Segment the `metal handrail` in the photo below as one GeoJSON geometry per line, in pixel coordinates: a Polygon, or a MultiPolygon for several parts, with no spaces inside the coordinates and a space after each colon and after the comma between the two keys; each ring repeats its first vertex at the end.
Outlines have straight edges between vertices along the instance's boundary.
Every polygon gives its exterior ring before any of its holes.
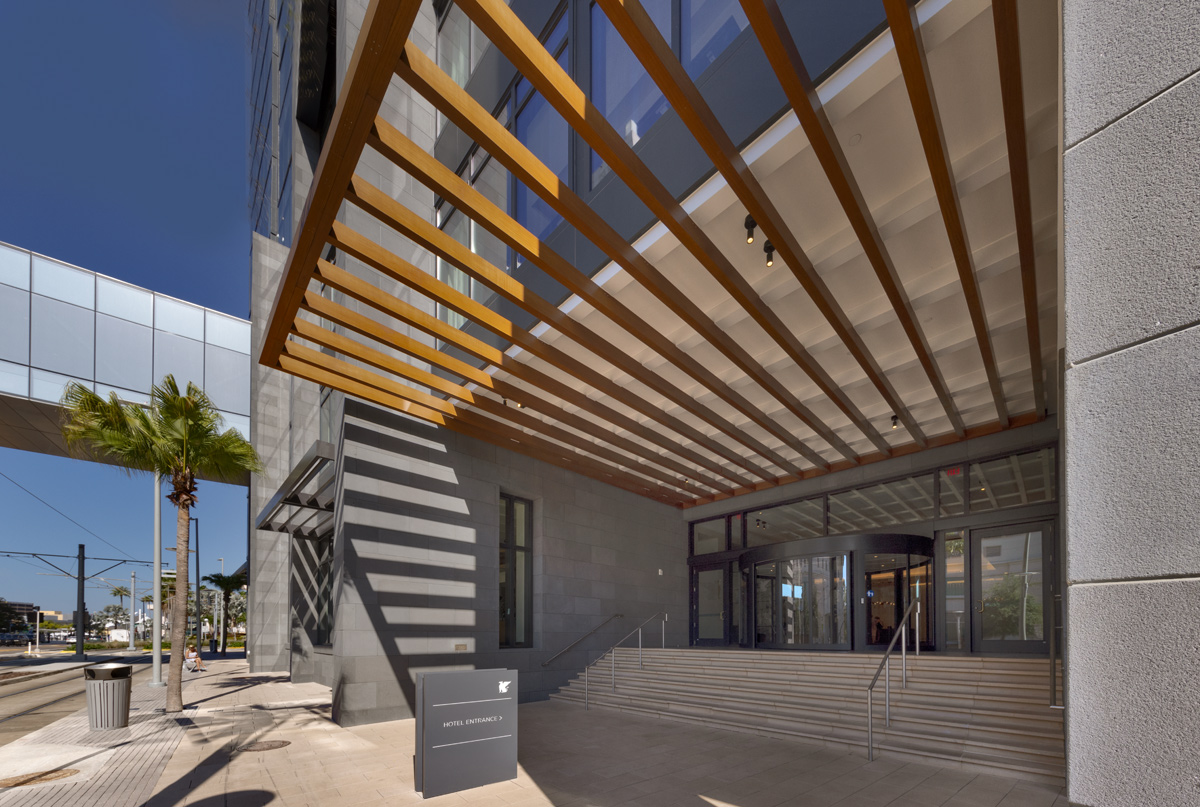
{"type": "Polygon", "coordinates": [[[881,674],[886,670],[885,681],[885,725],[890,727],[890,660],[897,641],[902,639],[901,645],[902,667],[902,688],[907,688],[907,667],[906,662],[908,623],[909,617],[915,609],[917,615],[915,645],[917,657],[920,651],[920,600],[916,599],[910,603],[901,620],[900,631],[896,632],[888,646],[873,678],[867,689],[867,740],[868,760],[873,762],[873,691],[881,674]]]}
{"type": "Polygon", "coordinates": [[[636,633],[638,637],[638,658],[639,668],[643,667],[642,658],[642,630],[644,626],[660,616],[662,617],[662,646],[665,650],[665,627],[670,615],[666,612],[657,612],[641,623],[633,630],[600,654],[595,661],[588,663],[584,668],[585,700],[585,710],[589,710],[589,671],[591,667],[608,653],[612,653],[611,660],[610,682],[612,691],[615,692],[615,664],[616,658],[615,649],[626,640],[636,633]]]}
{"type": "Polygon", "coordinates": [[[623,614],[613,614],[561,650],[540,665],[544,667],[547,666],[556,659],[564,654],[573,648],[589,636],[615,619],[619,619],[623,618],[623,614]]]}

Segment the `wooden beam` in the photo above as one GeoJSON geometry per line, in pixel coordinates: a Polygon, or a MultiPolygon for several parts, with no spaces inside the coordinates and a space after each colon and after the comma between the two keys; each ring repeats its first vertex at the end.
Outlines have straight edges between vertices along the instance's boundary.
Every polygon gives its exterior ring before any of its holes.
{"type": "MultiPolygon", "coordinates": [[[[348,199],[413,241],[482,283],[515,305],[523,309],[641,383],[672,401],[679,407],[780,468],[786,473],[801,473],[801,468],[739,427],[641,364],[608,340],[580,323],[454,239],[360,177],[355,176],[348,199]]],[[[640,324],[617,321],[637,338],[644,329],[647,344],[655,336],[668,357],[683,353],[674,344],[659,335],[622,305],[621,309],[640,324]]],[[[829,465],[819,454],[775,424],[773,434],[818,467],[829,465]]],[[[547,247],[539,244],[543,251],[531,261],[540,266],[554,257],[563,273],[550,275],[556,279],[567,277],[567,262],[547,247]]],[[[530,335],[534,347],[521,343],[527,350],[546,350],[545,343],[530,335]]],[[[460,294],[483,316],[487,316],[487,308],[460,294]]],[[[746,409],[767,423],[774,423],[756,411],[746,402],[746,409]]],[[[423,294],[433,295],[423,277],[415,279],[423,284],[423,294]]],[[[475,315],[462,311],[465,316],[476,320],[475,315]]],[[[434,187],[435,194],[443,189],[434,187]]]]}
{"type": "Polygon", "coordinates": [[[677,506],[687,501],[681,494],[594,460],[488,418],[481,421],[451,418],[383,390],[359,378],[345,376],[325,368],[302,361],[291,355],[283,354],[280,358],[280,368],[292,374],[404,413],[421,420],[453,430],[507,449],[516,451],[623,488],[677,506]]]}
{"type": "Polygon", "coordinates": [[[779,379],[756,362],[745,349],[647,261],[640,253],[599,216],[594,215],[586,203],[545,166],[511,133],[410,43],[397,68],[398,74],[524,184],[649,291],[665,306],[705,339],[795,416],[840,450],[827,436],[832,432],[779,379]]]}
{"type": "MultiPolygon", "coordinates": [[[[650,428],[620,413],[603,403],[591,399],[581,392],[519,361],[486,343],[461,331],[405,302],[384,294],[377,287],[321,259],[317,266],[317,279],[354,299],[416,328],[518,378],[555,395],[565,402],[605,419],[632,434],[740,486],[750,486],[750,482],[737,472],[682,444],[671,436],[650,428]]],[[[689,476],[696,473],[694,469],[687,469],[685,475],[689,476]]]]}
{"type": "Polygon", "coordinates": [[[964,433],[965,427],[908,296],[839,141],[776,0],[741,0],[741,5],[781,84],[794,112],[895,312],[955,432],[960,435],[964,433]]]}
{"type": "MultiPolygon", "coordinates": [[[[775,248],[778,254],[895,414],[901,419],[912,438],[920,444],[926,442],[923,432],[837,302],[770,198],[742,157],[740,152],[638,0],[598,0],[610,21],[657,84],[698,143],[775,248]]],[[[836,387],[831,397],[844,398],[846,406],[852,406],[842,390],[836,387]]],[[[634,152],[625,145],[628,155],[614,154],[615,160],[624,161],[634,152]]],[[[877,445],[882,451],[891,450],[881,436],[877,445]]],[[[695,241],[699,249],[716,249],[713,245],[695,241]]],[[[609,162],[615,172],[621,171],[609,162]]]]}
{"type": "MultiPolygon", "coordinates": [[[[619,326],[707,388],[745,417],[819,467],[829,464],[777,421],[766,415],[700,363],[588,277],[470,185],[382,119],[377,119],[375,130],[369,140],[371,146],[499,239],[619,326]]],[[[855,459],[856,453],[806,407],[799,405],[802,421],[846,458],[855,459]]]]}
{"type": "Polygon", "coordinates": [[[999,421],[1006,424],[1009,418],[1006,400],[999,376],[990,333],[983,308],[973,257],[967,237],[962,211],[932,83],[915,9],[905,0],[884,0],[885,10],[937,198],[944,222],[999,421]]]}
{"type": "Polygon", "coordinates": [[[570,126],[583,137],[710,274],[738,301],[757,323],[880,450],[888,450],[888,445],[876,429],[870,425],[832,378],[811,356],[782,320],[764,301],[653,174],[532,34],[501,0],[463,0],[459,4],[471,19],[565,119],[570,126]]]}
{"type": "Polygon", "coordinates": [[[1046,397],[1041,345],[1036,268],[1025,120],[1018,14],[1015,0],[993,0],[992,7],[999,65],[1000,82],[1015,219],[1029,354],[1036,412],[1046,413],[1046,397]]]}
{"type": "MultiPolygon", "coordinates": [[[[363,263],[444,305],[612,399],[673,430],[737,467],[766,480],[772,478],[771,473],[714,439],[638,395],[635,390],[622,387],[592,367],[529,333],[475,300],[402,259],[341,223],[335,223],[331,243],[363,263]]],[[[498,274],[505,279],[490,287],[516,304],[526,303],[531,311],[585,348],[630,373],[641,366],[557,309],[524,289],[520,284],[427,222],[423,228],[417,216],[397,203],[398,210],[391,211],[404,234],[474,277],[495,279],[498,274]]],[[[654,374],[639,380],[700,419],[771,460],[788,472],[795,470],[788,462],[747,435],[738,439],[739,431],[654,374]]],[[[363,184],[355,177],[355,194],[348,198],[356,204],[362,203],[363,184]]],[[[372,204],[384,204],[382,199],[374,198],[372,204]]]]}
{"type": "MultiPolygon", "coordinates": [[[[435,389],[498,419],[507,419],[522,427],[596,455],[614,464],[625,465],[668,485],[683,488],[694,496],[708,495],[709,491],[695,483],[623,455],[605,445],[591,442],[561,427],[535,417],[525,410],[483,395],[478,395],[460,385],[342,335],[302,320],[296,320],[294,335],[335,351],[345,357],[360,361],[386,373],[392,373],[415,383],[435,389]]],[[[456,417],[460,412],[442,408],[446,401],[405,386],[401,389],[385,388],[402,397],[408,397],[411,389],[414,401],[456,417]]],[[[312,364],[324,366],[318,357],[322,355],[291,340],[285,344],[285,351],[312,364]]],[[[335,369],[331,364],[327,369],[335,369]]]]}
{"type": "MultiPolygon", "coordinates": [[[[473,384],[533,410],[628,453],[663,467],[676,477],[693,480],[699,484],[717,491],[730,492],[732,488],[672,459],[654,452],[645,441],[632,440],[599,425],[606,412],[600,412],[601,417],[587,416],[569,412],[543,397],[488,373],[483,370],[421,343],[360,313],[336,304],[310,290],[306,295],[303,307],[313,313],[362,336],[440,368],[473,384]]],[[[570,389],[555,386],[553,381],[545,390],[553,394],[570,389]]],[[[364,346],[357,358],[368,361],[363,351],[370,349],[364,346]]]]}
{"type": "Polygon", "coordinates": [[[403,50],[421,4],[419,0],[372,0],[364,16],[359,35],[333,115],[291,250],[288,256],[267,327],[259,360],[263,365],[275,367],[314,267],[325,245],[325,237],[340,208],[345,190],[361,155],[368,133],[392,78],[396,62],[403,50]]]}

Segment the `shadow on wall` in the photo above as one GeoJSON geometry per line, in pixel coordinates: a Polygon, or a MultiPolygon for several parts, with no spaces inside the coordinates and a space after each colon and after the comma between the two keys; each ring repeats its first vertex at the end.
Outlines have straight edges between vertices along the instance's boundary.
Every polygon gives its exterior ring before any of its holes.
{"type": "MultiPolygon", "coordinates": [[[[496,486],[462,479],[438,429],[348,399],[343,429],[339,489],[340,503],[334,564],[338,587],[334,632],[337,668],[333,696],[333,717],[341,726],[411,717],[415,710],[416,672],[473,668],[476,650],[496,645],[496,626],[479,624],[481,615],[494,612],[498,596],[496,486]]],[[[490,462],[494,457],[475,457],[472,461],[490,462]]]]}

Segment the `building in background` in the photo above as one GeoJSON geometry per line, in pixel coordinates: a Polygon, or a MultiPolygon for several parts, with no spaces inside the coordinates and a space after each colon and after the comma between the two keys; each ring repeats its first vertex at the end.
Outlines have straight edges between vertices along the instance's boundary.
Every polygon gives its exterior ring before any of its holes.
{"type": "Polygon", "coordinates": [[[249,625],[251,665],[333,686],[335,720],[349,725],[411,716],[417,671],[501,666],[521,669],[522,699],[545,698],[636,621],[667,611],[667,644],[859,653],[883,649],[914,600],[913,642],[940,653],[1065,656],[1068,779],[1073,803],[1189,803],[1188,748],[1196,727],[1182,678],[1198,659],[1177,628],[1196,617],[1194,534],[1200,511],[1186,484],[1160,484],[1196,471],[1196,242],[1189,213],[1200,187],[1195,38],[1200,12],[1180,2],[1146,18],[1137,5],[943,0],[811,4],[662,0],[636,8],[586,0],[447,3],[252,1],[251,192],[254,355],[251,436],[269,470],[252,483],[249,625]],[[1121,663],[1114,633],[1150,663],[1121,663]]]}

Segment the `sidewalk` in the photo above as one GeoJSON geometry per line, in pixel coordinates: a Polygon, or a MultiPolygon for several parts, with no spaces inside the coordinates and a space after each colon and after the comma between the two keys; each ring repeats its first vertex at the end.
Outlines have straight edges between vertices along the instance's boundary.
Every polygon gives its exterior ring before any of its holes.
{"type": "Polygon", "coordinates": [[[284,674],[249,674],[244,659],[208,660],[209,674],[185,675],[185,714],[169,716],[153,713],[165,690],[135,686],[134,716],[128,730],[88,733],[86,713],[76,714],[10,745],[0,757],[0,779],[12,768],[9,749],[19,750],[27,773],[61,766],[81,771],[59,782],[0,790],[0,805],[85,805],[89,807],[165,807],[377,805],[411,804],[496,806],[607,805],[689,805],[693,807],[770,807],[784,804],[853,807],[1064,807],[1068,801],[1058,788],[881,757],[869,764],[862,756],[819,747],[602,710],[584,711],[571,703],[541,702],[520,706],[520,765],[518,779],[424,801],[413,789],[413,720],[406,720],[342,729],[330,721],[330,690],[317,684],[289,684],[284,674]],[[29,754],[56,742],[70,748],[61,761],[29,754]],[[237,750],[261,741],[284,741],[288,745],[272,750],[237,750]]]}

